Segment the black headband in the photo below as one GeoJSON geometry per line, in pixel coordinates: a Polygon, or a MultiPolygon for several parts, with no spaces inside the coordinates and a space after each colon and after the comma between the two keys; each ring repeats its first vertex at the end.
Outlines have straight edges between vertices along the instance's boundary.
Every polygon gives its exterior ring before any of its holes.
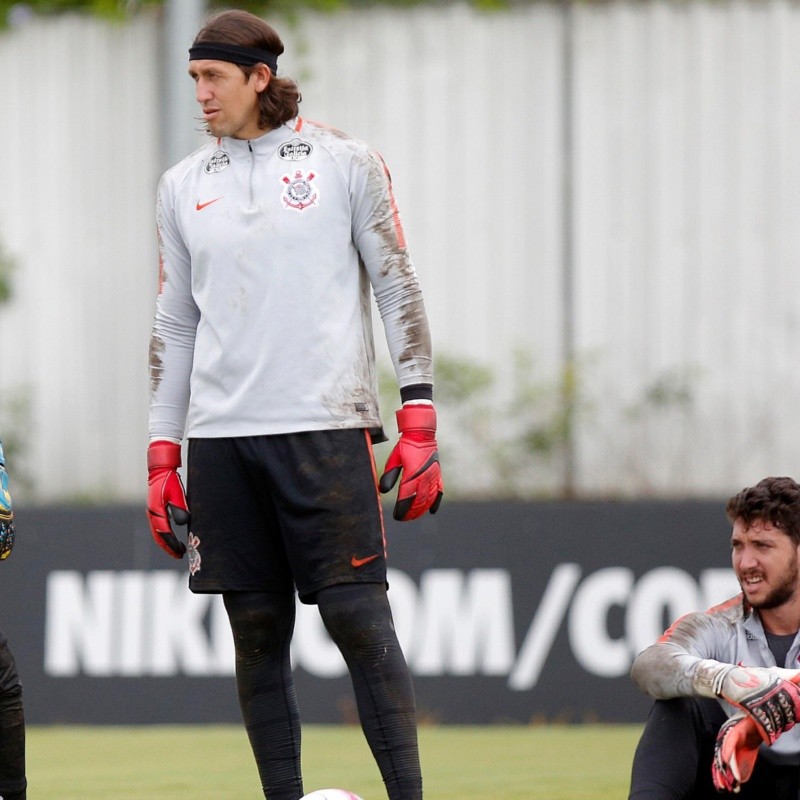
{"type": "Polygon", "coordinates": [[[204,42],[193,45],[189,50],[189,60],[213,60],[224,61],[245,66],[250,66],[260,63],[266,64],[274,75],[277,71],[277,55],[269,51],[256,48],[245,47],[232,44],[204,42]]]}

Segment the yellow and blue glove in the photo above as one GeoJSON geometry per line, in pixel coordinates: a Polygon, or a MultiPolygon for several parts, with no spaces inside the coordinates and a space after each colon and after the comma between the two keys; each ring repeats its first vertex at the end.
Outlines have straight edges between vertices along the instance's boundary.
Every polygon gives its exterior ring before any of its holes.
{"type": "Polygon", "coordinates": [[[9,490],[8,476],[6,470],[2,442],[0,442],[0,560],[7,558],[10,554],[14,544],[15,532],[13,521],[13,513],[12,502],[9,490]]]}

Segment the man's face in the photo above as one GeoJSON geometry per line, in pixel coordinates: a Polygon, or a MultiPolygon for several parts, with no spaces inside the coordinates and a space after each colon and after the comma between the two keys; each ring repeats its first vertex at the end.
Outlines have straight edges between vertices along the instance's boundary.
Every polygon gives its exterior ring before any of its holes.
{"type": "Polygon", "coordinates": [[[264,132],[258,125],[258,94],[265,89],[269,81],[269,70],[265,67],[257,67],[248,79],[237,65],[223,61],[211,60],[192,60],[189,65],[189,75],[194,79],[196,87],[196,98],[201,107],[204,119],[211,134],[216,137],[225,136],[242,139],[256,138],[264,132]]]}
{"type": "Polygon", "coordinates": [[[752,607],[758,609],[770,609],[779,607],[792,599],[797,591],[800,572],[800,549],[796,547],[791,538],[769,522],[756,520],[748,527],[740,519],[734,523],[731,541],[733,568],[746,598],[752,607]]]}

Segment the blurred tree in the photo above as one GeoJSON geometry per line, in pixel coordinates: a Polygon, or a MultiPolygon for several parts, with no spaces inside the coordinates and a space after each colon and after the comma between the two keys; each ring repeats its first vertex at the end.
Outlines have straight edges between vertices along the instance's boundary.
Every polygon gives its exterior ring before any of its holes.
{"type": "Polygon", "coordinates": [[[13,263],[3,250],[2,243],[0,243],[0,305],[7,303],[11,296],[11,275],[13,263]]]}
{"type": "MultiPolygon", "coordinates": [[[[19,456],[24,450],[24,444],[26,433],[30,426],[30,411],[31,401],[28,387],[9,387],[0,381],[0,433],[2,437],[5,454],[8,459],[15,462],[14,477],[15,486],[23,485],[26,489],[31,486],[31,482],[17,460],[19,456]]],[[[12,275],[14,268],[14,261],[6,254],[0,242],[0,307],[9,302],[13,293],[12,275]]]]}
{"type": "MultiPolygon", "coordinates": [[[[0,27],[7,27],[16,15],[24,16],[30,13],[49,14],[67,11],[85,11],[105,17],[122,19],[143,7],[164,5],[166,0],[0,0],[0,27]]],[[[405,7],[421,5],[441,0],[238,0],[235,6],[257,14],[270,13],[280,13],[291,16],[303,9],[326,11],[382,5],[405,7]]],[[[497,10],[509,7],[516,0],[469,0],[475,7],[486,10],[497,10]]],[[[224,0],[207,0],[208,9],[231,7],[231,3],[224,0]]]]}
{"type": "MultiPolygon", "coordinates": [[[[577,422],[592,417],[593,405],[587,384],[588,362],[572,363],[549,374],[522,348],[514,353],[513,371],[506,391],[500,391],[498,377],[490,367],[469,358],[440,353],[435,362],[435,403],[439,412],[438,441],[443,464],[454,467],[445,471],[446,491],[449,497],[527,498],[541,496],[567,497],[569,488],[564,477],[563,462],[577,422]]],[[[398,394],[393,370],[382,364],[379,376],[380,405],[383,410],[395,408],[398,394]]],[[[391,446],[397,436],[392,414],[382,413],[385,429],[390,442],[376,449],[376,460],[380,461],[383,447],[391,446]]]]}

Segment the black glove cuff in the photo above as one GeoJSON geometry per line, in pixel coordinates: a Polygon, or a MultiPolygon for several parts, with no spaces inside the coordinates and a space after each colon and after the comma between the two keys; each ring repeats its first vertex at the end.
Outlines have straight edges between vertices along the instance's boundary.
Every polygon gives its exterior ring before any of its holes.
{"type": "Polygon", "coordinates": [[[401,401],[404,403],[413,400],[426,400],[432,402],[433,396],[433,384],[415,384],[403,387],[400,390],[401,401]]]}

